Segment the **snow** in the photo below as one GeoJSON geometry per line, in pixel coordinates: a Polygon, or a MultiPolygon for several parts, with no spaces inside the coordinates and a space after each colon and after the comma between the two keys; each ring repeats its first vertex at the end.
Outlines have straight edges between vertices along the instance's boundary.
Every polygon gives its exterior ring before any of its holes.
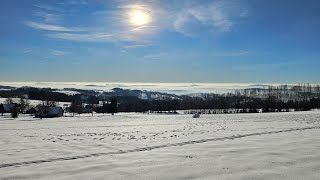
{"type": "Polygon", "coordinates": [[[190,115],[164,115],[125,113],[119,113],[114,116],[97,114],[71,117],[65,117],[41,120],[30,116],[21,116],[17,119],[10,118],[8,114],[0,118],[0,179],[318,179],[320,175],[320,111],[311,111],[307,112],[268,113],[256,114],[220,114],[210,115],[204,114],[196,120],[190,115]]]}
{"type": "MultiPolygon", "coordinates": [[[[40,100],[32,100],[28,99],[28,100],[30,104],[30,106],[33,106],[34,107],[40,104],[42,104],[42,101],[40,100]]],[[[68,106],[72,103],[70,102],[57,102],[57,106],[59,106],[63,107],[64,105],[68,105],[68,106]]],[[[3,103],[1,104],[5,104],[5,102],[7,98],[0,98],[0,104],[3,103]]],[[[12,99],[15,103],[19,103],[20,99],[21,98],[12,98],[12,99]]]]}

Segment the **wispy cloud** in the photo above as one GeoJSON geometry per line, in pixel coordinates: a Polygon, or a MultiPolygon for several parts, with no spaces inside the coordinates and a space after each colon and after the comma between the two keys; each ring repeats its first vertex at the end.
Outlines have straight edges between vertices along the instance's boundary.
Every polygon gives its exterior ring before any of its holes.
{"type": "Polygon", "coordinates": [[[33,15],[37,17],[38,17],[42,18],[45,23],[56,23],[60,21],[62,21],[63,18],[59,15],[51,13],[50,13],[43,11],[34,11],[33,15]]]}
{"type": "Polygon", "coordinates": [[[124,48],[129,49],[141,48],[153,46],[152,44],[131,44],[129,45],[124,45],[124,48]]]}
{"type": "Polygon", "coordinates": [[[232,57],[243,56],[247,56],[251,54],[249,51],[240,51],[236,52],[236,51],[234,52],[224,52],[216,54],[214,54],[214,56],[227,57],[232,57]]]}
{"type": "Polygon", "coordinates": [[[142,58],[147,59],[156,60],[160,60],[168,56],[169,56],[169,54],[164,52],[161,53],[154,54],[150,54],[146,55],[142,58]]]}
{"type": "Polygon", "coordinates": [[[111,34],[95,33],[85,33],[81,34],[77,33],[50,33],[52,34],[47,34],[47,36],[53,38],[66,40],[77,41],[82,42],[80,41],[97,42],[111,41],[115,41],[115,40],[111,34]]]}
{"type": "Polygon", "coordinates": [[[35,4],[34,7],[44,10],[49,11],[60,11],[60,9],[59,8],[47,5],[39,4],[35,4]]]}
{"type": "Polygon", "coordinates": [[[241,1],[227,1],[218,0],[205,4],[198,5],[196,4],[191,4],[179,12],[178,12],[174,22],[174,26],[175,31],[188,35],[193,32],[188,32],[188,26],[192,25],[197,24],[210,28],[218,32],[227,32],[231,30],[240,18],[246,17],[248,15],[248,11],[243,4],[239,3],[241,1]]]}
{"type": "MultiPolygon", "coordinates": [[[[104,42],[116,42],[133,43],[133,45],[125,45],[125,48],[135,48],[148,46],[152,41],[153,37],[160,32],[168,30],[190,36],[201,33],[197,27],[205,27],[202,29],[209,29],[208,32],[218,32],[225,33],[231,30],[237,24],[239,19],[247,16],[248,12],[239,1],[224,1],[222,0],[208,1],[204,3],[199,3],[195,0],[185,1],[174,1],[170,7],[163,1],[122,0],[114,2],[117,8],[101,10],[88,14],[89,19],[93,20],[95,24],[91,24],[89,29],[74,27],[62,26],[60,21],[64,19],[61,15],[45,11],[53,11],[54,8],[50,6],[44,6],[36,5],[43,10],[37,11],[33,15],[43,18],[43,22],[25,21],[24,24],[35,29],[49,31],[45,35],[51,38],[73,41],[104,42]],[[129,14],[133,9],[141,11],[150,16],[150,22],[139,26],[133,26],[130,22],[129,14]]],[[[77,4],[86,5],[88,1],[70,1],[66,4],[77,4]]],[[[85,23],[80,26],[85,27],[85,23]]]]}
{"type": "Polygon", "coordinates": [[[67,5],[86,5],[88,3],[87,0],[74,0],[70,1],[61,2],[58,4],[67,5]]]}
{"type": "Polygon", "coordinates": [[[84,31],[83,29],[79,28],[69,28],[62,26],[58,25],[54,25],[50,24],[40,23],[29,21],[25,21],[24,24],[35,29],[50,31],[54,31],[69,32],[79,32],[84,31]]]}
{"type": "Polygon", "coordinates": [[[50,49],[49,50],[50,54],[56,56],[63,56],[67,53],[65,52],[60,50],[50,49]]]}
{"type": "Polygon", "coordinates": [[[32,52],[32,49],[26,49],[28,50],[24,50],[23,53],[24,54],[32,52]]]}

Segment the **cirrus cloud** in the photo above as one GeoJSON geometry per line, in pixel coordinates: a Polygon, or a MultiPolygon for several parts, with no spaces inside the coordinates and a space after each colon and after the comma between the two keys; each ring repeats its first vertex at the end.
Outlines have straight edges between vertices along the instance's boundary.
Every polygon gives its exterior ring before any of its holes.
{"type": "Polygon", "coordinates": [[[62,26],[58,25],[54,25],[50,24],[40,23],[29,21],[25,21],[24,24],[35,29],[42,30],[50,31],[54,31],[71,32],[79,32],[84,31],[83,29],[79,28],[69,28],[62,26]]]}
{"type": "MultiPolygon", "coordinates": [[[[248,15],[247,10],[243,4],[238,1],[224,1],[220,0],[210,1],[206,1],[206,3],[198,3],[199,1],[192,0],[186,1],[178,1],[174,0],[175,3],[170,7],[166,5],[165,1],[144,1],[138,0],[136,1],[123,0],[114,2],[116,4],[115,8],[102,10],[90,13],[87,16],[96,23],[87,28],[69,27],[61,25],[47,23],[58,19],[61,20],[62,18],[54,13],[47,13],[42,11],[34,14],[36,16],[40,16],[44,18],[44,22],[25,21],[24,24],[35,29],[47,31],[45,35],[51,38],[75,41],[102,42],[125,42],[141,44],[150,44],[153,37],[160,32],[168,30],[188,36],[192,36],[198,33],[198,26],[204,29],[208,29],[212,32],[226,33],[236,26],[237,21],[248,15]],[[138,27],[134,27],[128,23],[128,11],[133,9],[138,9],[147,13],[151,16],[151,21],[147,24],[138,27]]],[[[86,27],[86,23],[82,23],[78,26],[86,27]]]]}

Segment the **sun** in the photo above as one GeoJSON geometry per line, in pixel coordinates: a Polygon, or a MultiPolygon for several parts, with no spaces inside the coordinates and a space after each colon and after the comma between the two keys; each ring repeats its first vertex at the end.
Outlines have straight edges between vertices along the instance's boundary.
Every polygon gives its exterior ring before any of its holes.
{"type": "Polygon", "coordinates": [[[147,24],[151,21],[151,17],[150,16],[147,12],[140,10],[131,10],[129,14],[129,20],[132,25],[137,26],[141,26],[147,24]]]}

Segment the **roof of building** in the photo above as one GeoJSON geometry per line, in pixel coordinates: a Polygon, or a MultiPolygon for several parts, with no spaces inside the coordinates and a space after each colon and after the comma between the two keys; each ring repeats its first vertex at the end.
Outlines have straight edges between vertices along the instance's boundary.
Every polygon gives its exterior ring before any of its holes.
{"type": "Polygon", "coordinates": [[[3,107],[6,112],[10,112],[16,105],[17,104],[3,104],[3,107]]]}
{"type": "Polygon", "coordinates": [[[50,107],[48,113],[49,114],[59,114],[61,112],[62,108],[60,107],[50,107]]]}

